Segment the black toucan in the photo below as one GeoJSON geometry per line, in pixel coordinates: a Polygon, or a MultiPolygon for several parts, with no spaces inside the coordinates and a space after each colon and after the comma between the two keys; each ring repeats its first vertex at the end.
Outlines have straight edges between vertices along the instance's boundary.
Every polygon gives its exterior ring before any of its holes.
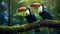
{"type": "Polygon", "coordinates": [[[34,7],[38,7],[38,11],[39,15],[43,18],[43,20],[47,19],[52,20],[53,19],[50,13],[43,4],[38,3],[34,3],[29,6],[34,7]]]}
{"type": "Polygon", "coordinates": [[[31,23],[37,21],[37,20],[36,16],[32,13],[31,14],[30,7],[21,7],[16,10],[18,12],[24,11],[24,15],[26,19],[28,22],[29,23],[31,23]]]}
{"type": "MultiPolygon", "coordinates": [[[[34,7],[38,7],[38,14],[43,18],[41,19],[46,20],[47,19],[48,20],[52,20],[53,19],[50,13],[43,4],[37,3],[33,3],[29,6],[34,7]]],[[[50,28],[49,30],[50,25],[48,28],[49,32],[51,32],[50,28]]]]}
{"type": "MultiPolygon", "coordinates": [[[[28,22],[29,23],[31,23],[37,21],[37,20],[36,16],[32,13],[31,12],[29,7],[25,8],[27,7],[23,7],[16,10],[18,12],[24,11],[26,13],[24,15],[26,19],[28,22]]],[[[36,27],[35,32],[40,32],[39,28],[37,28],[36,27]]]]}

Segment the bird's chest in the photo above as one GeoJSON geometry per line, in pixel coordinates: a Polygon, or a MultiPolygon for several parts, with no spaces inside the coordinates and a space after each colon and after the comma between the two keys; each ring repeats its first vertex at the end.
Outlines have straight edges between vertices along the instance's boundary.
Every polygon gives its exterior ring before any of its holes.
{"type": "Polygon", "coordinates": [[[43,10],[43,11],[40,15],[41,17],[45,19],[45,18],[49,18],[49,16],[48,12],[43,10]]]}

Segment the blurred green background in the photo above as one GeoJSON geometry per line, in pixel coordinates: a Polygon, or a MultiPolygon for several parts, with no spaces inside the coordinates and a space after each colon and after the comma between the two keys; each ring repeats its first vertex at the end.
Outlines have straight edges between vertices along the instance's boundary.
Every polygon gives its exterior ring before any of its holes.
{"type": "MultiPolygon", "coordinates": [[[[54,20],[59,20],[59,16],[60,18],[59,13],[59,12],[57,8],[58,5],[56,0],[10,0],[10,8],[11,16],[11,20],[14,25],[14,23],[17,24],[17,23],[20,24],[27,23],[26,19],[24,17],[24,12],[19,13],[15,11],[20,7],[26,7],[32,3],[36,2],[41,3],[43,3],[47,8],[50,12],[53,17],[54,20]]],[[[34,13],[38,20],[39,20],[43,19],[38,15],[37,11],[37,7],[36,9],[31,7],[31,12],[34,13]]]]}
{"type": "MultiPolygon", "coordinates": [[[[27,20],[24,18],[24,12],[20,12],[22,13],[18,12],[20,13],[16,12],[16,10],[20,7],[26,7],[30,4],[36,2],[43,3],[47,8],[53,17],[54,20],[60,20],[60,0],[0,0],[0,25],[4,26],[9,25],[14,26],[18,26],[24,24],[28,24],[27,20]]],[[[38,20],[39,20],[43,19],[38,15],[37,10],[37,9],[31,7],[31,12],[34,13],[38,20]]],[[[39,33],[44,34],[48,34],[48,32],[47,27],[41,27],[41,32],[39,33]]],[[[54,30],[55,31],[50,33],[52,34],[57,34],[57,30],[54,30]]],[[[24,34],[28,34],[30,32],[30,34],[31,34],[32,31],[27,31],[29,32],[25,32],[22,34],[26,33],[24,34]]]]}

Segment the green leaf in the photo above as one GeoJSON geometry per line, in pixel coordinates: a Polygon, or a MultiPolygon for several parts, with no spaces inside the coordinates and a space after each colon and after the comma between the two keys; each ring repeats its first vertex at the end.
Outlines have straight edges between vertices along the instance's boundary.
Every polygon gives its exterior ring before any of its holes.
{"type": "Polygon", "coordinates": [[[18,12],[13,15],[14,16],[24,16],[24,12],[18,12]]]}

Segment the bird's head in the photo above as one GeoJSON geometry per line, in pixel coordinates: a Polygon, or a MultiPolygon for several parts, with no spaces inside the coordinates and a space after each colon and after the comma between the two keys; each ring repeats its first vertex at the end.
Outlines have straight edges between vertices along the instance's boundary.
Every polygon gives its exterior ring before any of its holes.
{"type": "Polygon", "coordinates": [[[33,3],[29,6],[34,7],[38,7],[43,5],[44,4],[37,3],[33,3]]]}
{"type": "Polygon", "coordinates": [[[21,12],[26,10],[28,8],[24,7],[21,7],[17,9],[16,12],[21,12]]]}
{"type": "Polygon", "coordinates": [[[33,3],[29,6],[36,8],[34,7],[38,8],[38,13],[42,13],[43,9],[43,4],[41,3],[33,3]]]}
{"type": "Polygon", "coordinates": [[[30,15],[30,6],[26,7],[21,7],[16,10],[16,12],[20,12],[24,11],[24,15],[26,16],[30,15]]]}

